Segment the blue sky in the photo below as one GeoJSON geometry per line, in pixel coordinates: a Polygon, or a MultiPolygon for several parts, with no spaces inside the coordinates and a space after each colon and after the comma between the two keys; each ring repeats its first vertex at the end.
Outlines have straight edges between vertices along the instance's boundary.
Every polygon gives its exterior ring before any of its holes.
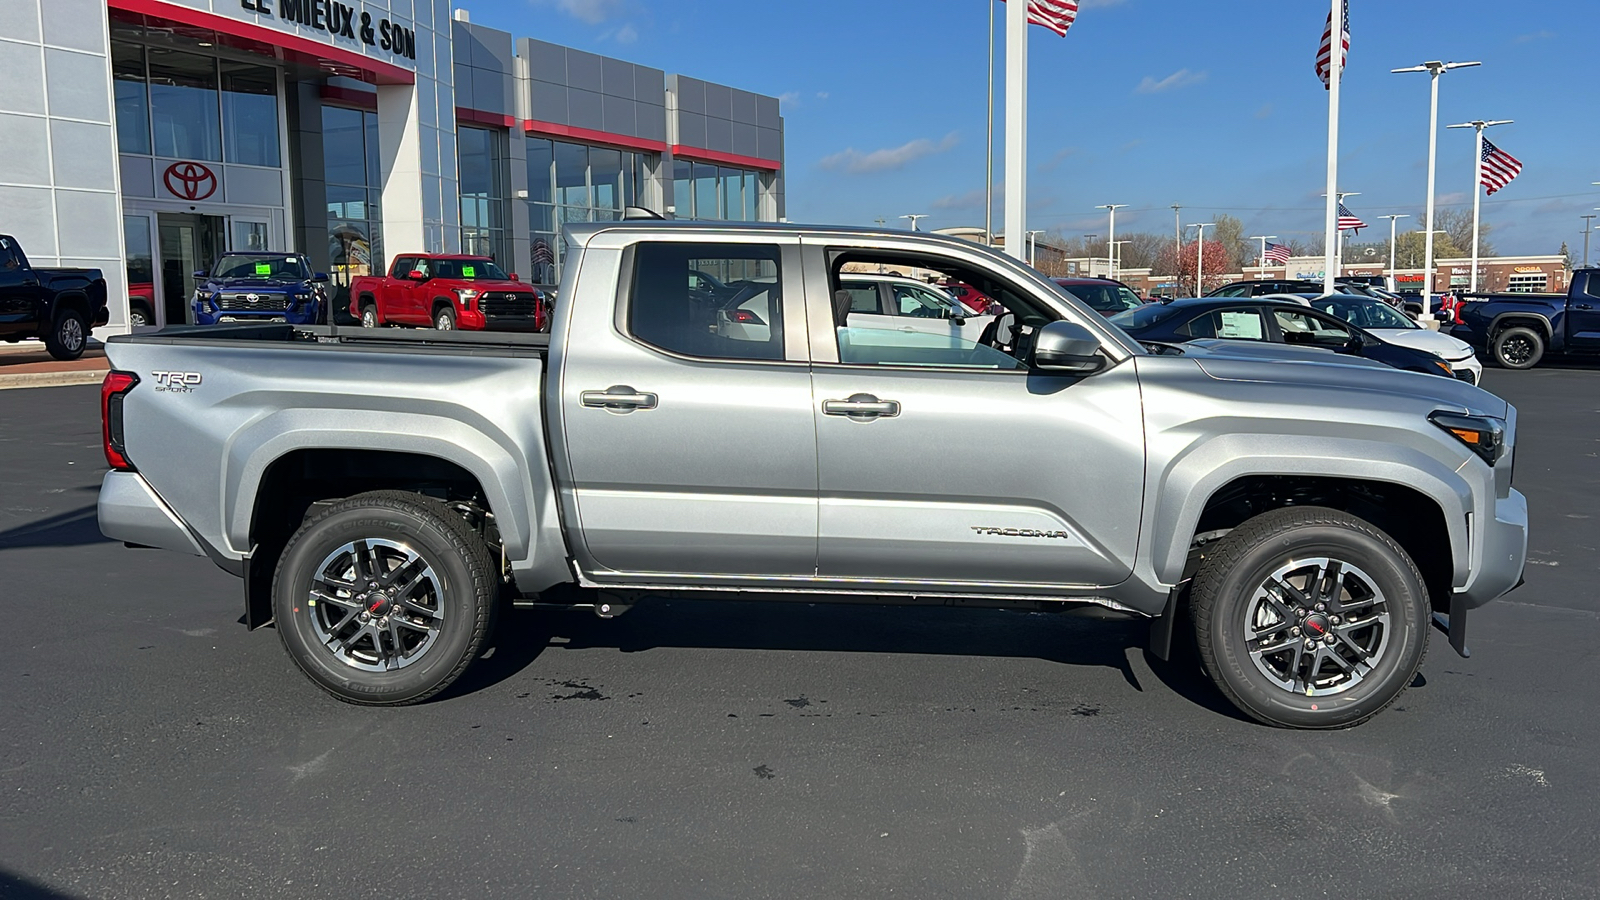
{"type": "MultiPolygon", "coordinates": [[[[1205,221],[1224,211],[1244,220],[1246,231],[1307,239],[1320,230],[1326,132],[1326,94],[1311,67],[1328,5],[1320,0],[1087,0],[1067,38],[1030,28],[1029,227],[1104,234],[1105,216],[1095,205],[1124,202],[1117,229],[1170,231],[1173,204],[1182,203],[1184,222],[1205,221]]],[[[817,0],[756,3],[712,0],[460,0],[474,22],[780,97],[786,121],[788,214],[792,221],[862,224],[907,213],[929,213],[923,228],[982,223],[987,9],[980,0],[817,0]]],[[[1432,59],[1483,61],[1484,67],[1447,73],[1441,80],[1439,202],[1471,208],[1472,131],[1445,131],[1443,125],[1478,118],[1515,120],[1488,133],[1526,166],[1521,177],[1483,204],[1500,253],[1554,253],[1564,239],[1581,255],[1581,215],[1600,205],[1600,118],[1592,103],[1600,70],[1591,53],[1600,13],[1596,0],[1350,0],[1353,37],[1342,112],[1341,188],[1362,193],[1347,204],[1376,227],[1380,213],[1410,213],[1400,226],[1417,228],[1425,192],[1428,80],[1425,74],[1393,75],[1388,70],[1432,59]]],[[[997,131],[1003,133],[1001,88],[997,83],[997,131]]],[[[1004,155],[996,142],[996,180],[1004,155]]]]}

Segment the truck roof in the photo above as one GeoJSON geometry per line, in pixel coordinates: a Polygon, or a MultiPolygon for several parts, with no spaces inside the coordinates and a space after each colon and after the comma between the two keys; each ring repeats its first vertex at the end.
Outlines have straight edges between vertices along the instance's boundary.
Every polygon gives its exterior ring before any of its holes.
{"type": "Polygon", "coordinates": [[[962,248],[984,247],[981,243],[932,232],[857,226],[826,225],[671,219],[628,219],[616,221],[570,224],[566,227],[574,237],[583,240],[599,232],[612,231],[658,233],[669,230],[674,231],[703,232],[707,234],[730,233],[748,234],[754,232],[771,233],[775,235],[834,235],[892,237],[914,237],[921,240],[962,248]]]}

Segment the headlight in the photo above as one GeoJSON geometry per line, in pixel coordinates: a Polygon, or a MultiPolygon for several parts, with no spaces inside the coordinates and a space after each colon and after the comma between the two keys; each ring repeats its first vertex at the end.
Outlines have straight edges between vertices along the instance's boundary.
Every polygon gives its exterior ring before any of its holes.
{"type": "Polygon", "coordinates": [[[1505,453],[1505,420],[1492,417],[1467,415],[1435,410],[1428,418],[1432,423],[1448,432],[1493,466],[1505,453]]]}
{"type": "Polygon", "coordinates": [[[1454,372],[1452,368],[1448,363],[1441,361],[1435,361],[1435,365],[1440,368],[1445,375],[1452,377],[1454,377],[1454,372]]]}
{"type": "Polygon", "coordinates": [[[455,291],[462,306],[466,308],[481,292],[475,289],[460,288],[455,291]]]}

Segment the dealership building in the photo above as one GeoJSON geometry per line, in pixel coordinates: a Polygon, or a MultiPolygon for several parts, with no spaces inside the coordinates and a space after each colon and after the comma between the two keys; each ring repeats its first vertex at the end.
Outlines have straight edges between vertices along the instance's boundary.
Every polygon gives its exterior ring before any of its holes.
{"type": "Polygon", "coordinates": [[[108,277],[112,331],[187,321],[196,272],[227,250],[300,251],[341,286],[407,252],[468,252],[490,256],[527,282],[555,284],[563,263],[562,224],[619,218],[625,206],[640,205],[681,218],[774,221],[784,218],[783,121],[775,98],[483,27],[444,0],[5,0],[0,3],[0,160],[0,230],[15,235],[37,266],[98,266],[108,277]]]}

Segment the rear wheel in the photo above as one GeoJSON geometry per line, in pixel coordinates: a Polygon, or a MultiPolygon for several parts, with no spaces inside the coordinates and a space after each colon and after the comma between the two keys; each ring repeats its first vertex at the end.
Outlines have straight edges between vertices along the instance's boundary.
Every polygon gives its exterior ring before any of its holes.
{"type": "Polygon", "coordinates": [[[58,314],[52,328],[45,336],[46,349],[54,359],[66,361],[75,360],[82,356],[86,347],[89,330],[82,314],[72,309],[65,309],[58,314]]]}
{"type": "Polygon", "coordinates": [[[1491,343],[1491,353],[1496,363],[1505,368],[1521,370],[1535,367],[1546,351],[1543,336],[1532,328],[1515,325],[1496,334],[1491,343]]]}
{"type": "Polygon", "coordinates": [[[1390,537],[1361,519],[1325,507],[1292,507],[1261,514],[1233,530],[1197,572],[1191,597],[1198,646],[1205,671],[1236,706],[1257,720],[1280,727],[1324,729],[1358,725],[1392,703],[1411,682],[1427,650],[1429,605],[1424,581],[1410,557],[1390,537]]]}
{"type": "Polygon", "coordinates": [[[314,683],[343,701],[364,705],[403,705],[426,700],[455,681],[477,655],[491,629],[499,590],[498,570],[486,544],[463,520],[440,501],[407,492],[378,491],[347,498],[306,522],[290,540],[274,574],[273,600],[278,632],[292,659],[314,683]]]}

